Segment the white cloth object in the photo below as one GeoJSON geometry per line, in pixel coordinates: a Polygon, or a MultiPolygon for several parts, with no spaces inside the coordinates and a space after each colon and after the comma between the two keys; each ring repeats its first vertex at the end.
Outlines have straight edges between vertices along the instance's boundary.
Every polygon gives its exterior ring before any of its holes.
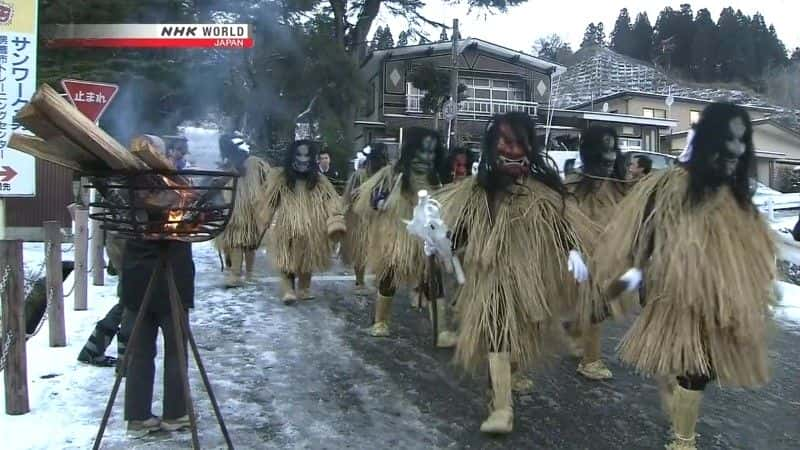
{"type": "Polygon", "coordinates": [[[690,129],[687,134],[687,142],[686,146],[681,154],[679,155],[678,160],[682,163],[687,163],[691,158],[693,150],[693,141],[695,134],[694,129],[690,129]]]}
{"type": "Polygon", "coordinates": [[[640,286],[642,282],[643,276],[643,271],[637,268],[631,268],[623,274],[619,279],[624,282],[626,286],[626,291],[631,292],[637,290],[640,286]]]}
{"type": "Polygon", "coordinates": [[[576,250],[570,250],[568,257],[568,267],[569,271],[573,274],[574,278],[580,283],[587,281],[589,277],[589,271],[583,259],[581,254],[576,250]]]}

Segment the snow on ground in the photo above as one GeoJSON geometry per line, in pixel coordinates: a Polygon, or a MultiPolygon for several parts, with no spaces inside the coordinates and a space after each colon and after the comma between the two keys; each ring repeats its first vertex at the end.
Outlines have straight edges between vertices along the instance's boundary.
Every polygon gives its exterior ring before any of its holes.
{"type": "Polygon", "coordinates": [[[781,298],[780,307],[776,309],[776,319],[787,321],[800,325],[800,286],[783,282],[779,282],[777,283],[781,298]]]}
{"type": "MultiPolygon", "coordinates": [[[[26,343],[30,413],[19,416],[0,415],[0,434],[3,448],[8,450],[19,449],[87,448],[91,446],[91,438],[97,429],[99,418],[91,414],[87,404],[98,400],[87,396],[83,386],[89,383],[102,385],[108,393],[113,381],[111,370],[95,368],[78,363],[76,357],[96,323],[116,301],[116,277],[106,277],[106,286],[93,286],[89,282],[88,301],[88,311],[73,311],[74,299],[72,295],[64,298],[67,347],[49,348],[47,323],[43,325],[39,333],[26,343]]],[[[44,244],[26,243],[23,249],[23,258],[27,278],[38,275],[44,256],[44,244]]],[[[70,292],[74,279],[74,272],[65,280],[64,287],[65,294],[70,292]]],[[[72,250],[63,253],[63,260],[72,260],[72,250]]],[[[4,386],[0,382],[0,397],[4,397],[4,386]]],[[[71,245],[64,245],[65,250],[71,249],[71,245]]]]}
{"type": "MultiPolygon", "coordinates": [[[[216,286],[220,279],[217,255],[210,244],[194,245],[197,274],[197,307],[190,317],[213,385],[237,448],[381,448],[397,445],[397,436],[403,436],[406,444],[427,448],[436,447],[438,419],[422,412],[382,369],[361,358],[342,339],[349,325],[318,304],[286,310],[262,284],[273,277],[259,276],[259,284],[228,292],[216,286]],[[368,421],[361,426],[352,424],[352,417],[366,417],[368,421]],[[225,375],[233,366],[237,372],[225,375]]],[[[67,347],[49,348],[46,323],[38,335],[27,342],[30,413],[19,416],[0,415],[0,433],[3,449],[81,449],[91,447],[114,379],[113,369],[86,366],[77,362],[76,356],[98,320],[116,303],[116,277],[106,277],[106,286],[89,286],[89,311],[72,311],[73,297],[65,298],[67,347]]],[[[103,448],[187,448],[188,434],[165,434],[140,441],[129,441],[125,436],[123,416],[124,381],[103,442],[103,448]]],[[[216,448],[223,442],[194,367],[191,362],[192,389],[201,426],[200,438],[204,448],[216,448]]],[[[782,325],[796,328],[800,323],[800,286],[780,282],[777,286],[783,297],[775,315],[782,325]]],[[[41,244],[24,244],[26,271],[37,271],[44,254],[41,244]]],[[[162,385],[161,362],[158,357],[153,412],[159,415],[162,385]]],[[[71,290],[73,275],[65,281],[65,293],[71,290]]],[[[116,343],[112,344],[108,354],[115,354],[116,343]]],[[[0,382],[0,397],[5,395],[0,382]]]]}

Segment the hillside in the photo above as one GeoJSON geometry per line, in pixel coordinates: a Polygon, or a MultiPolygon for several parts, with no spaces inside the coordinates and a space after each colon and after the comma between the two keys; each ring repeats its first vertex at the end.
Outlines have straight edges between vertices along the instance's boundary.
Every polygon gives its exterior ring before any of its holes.
{"type": "Polygon", "coordinates": [[[726,100],[743,105],[775,107],[765,99],[745,90],[729,89],[698,85],[676,81],[659,69],[648,63],[619,54],[608,48],[594,46],[581,49],[572,56],[566,72],[560,77],[556,102],[557,106],[565,108],[589,101],[595,98],[623,91],[633,91],[666,94],[671,90],[672,95],[707,100],[726,100]]]}

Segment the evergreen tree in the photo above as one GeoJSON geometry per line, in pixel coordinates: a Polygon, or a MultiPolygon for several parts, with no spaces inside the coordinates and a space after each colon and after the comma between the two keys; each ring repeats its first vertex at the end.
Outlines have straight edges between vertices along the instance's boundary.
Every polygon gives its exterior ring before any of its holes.
{"type": "Polygon", "coordinates": [[[589,46],[600,46],[604,45],[605,41],[605,37],[604,26],[602,22],[601,22],[596,25],[593,22],[588,25],[584,34],[583,40],[581,44],[581,48],[589,46]]]}
{"type": "Polygon", "coordinates": [[[445,28],[442,28],[441,34],[440,34],[439,38],[439,42],[446,42],[450,41],[450,39],[447,34],[447,32],[445,28]]]}
{"type": "Polygon", "coordinates": [[[605,46],[606,40],[606,35],[604,30],[604,26],[603,22],[599,22],[596,28],[595,45],[600,46],[605,46]]]}
{"type": "Polygon", "coordinates": [[[611,34],[611,38],[610,47],[615,51],[624,55],[633,56],[635,44],[633,41],[632,27],[630,17],[627,8],[623,8],[620,13],[616,21],[614,29],[611,34]]]}
{"type": "Polygon", "coordinates": [[[597,32],[596,26],[592,21],[587,27],[585,31],[583,39],[580,46],[582,48],[595,45],[597,32]]]}
{"type": "Polygon", "coordinates": [[[649,62],[652,58],[652,48],[654,35],[653,30],[646,12],[638,14],[632,29],[631,36],[632,47],[631,54],[632,57],[649,62]]]}
{"type": "Polygon", "coordinates": [[[772,65],[779,66],[784,66],[788,64],[787,51],[785,44],[780,39],[777,35],[777,32],[773,24],[768,27],[769,35],[767,38],[767,47],[770,54],[771,55],[772,65]]]}
{"type": "Polygon", "coordinates": [[[661,11],[655,26],[654,47],[654,59],[670,70],[675,69],[683,72],[687,71],[691,57],[690,47],[692,42],[693,28],[693,20],[691,6],[684,3],[679,11],[673,10],[670,6],[661,11]]]}
{"type": "Polygon", "coordinates": [[[791,56],[791,61],[794,62],[800,62],[800,47],[796,47],[793,52],[791,56]]]}
{"type": "Polygon", "coordinates": [[[383,34],[383,28],[382,26],[378,26],[373,35],[372,40],[370,44],[370,48],[373,50],[378,50],[383,34]]]}
{"type": "Polygon", "coordinates": [[[762,67],[752,62],[757,61],[756,53],[756,37],[751,28],[752,19],[740,10],[737,10],[735,15],[738,27],[736,36],[737,42],[733,68],[735,78],[746,83],[752,82],[761,72],[762,67]]]}
{"type": "Polygon", "coordinates": [[[557,63],[562,63],[573,54],[572,50],[569,44],[561,39],[561,37],[555,34],[549,35],[550,36],[538,38],[533,47],[534,52],[540,57],[557,63]]]}
{"type": "Polygon", "coordinates": [[[409,45],[408,42],[409,34],[405,31],[401,31],[398,36],[398,40],[396,46],[399,47],[404,47],[409,45]]]}
{"type": "Polygon", "coordinates": [[[724,81],[731,81],[734,77],[734,67],[736,63],[737,55],[737,36],[739,33],[739,27],[734,10],[729,7],[722,10],[717,23],[720,38],[717,55],[720,66],[720,79],[724,81]]]}
{"type": "Polygon", "coordinates": [[[718,75],[718,57],[717,53],[719,45],[719,31],[711,16],[709,10],[704,8],[698,11],[694,24],[694,34],[691,49],[691,53],[689,71],[693,78],[698,81],[705,82],[713,81],[718,75]]]}

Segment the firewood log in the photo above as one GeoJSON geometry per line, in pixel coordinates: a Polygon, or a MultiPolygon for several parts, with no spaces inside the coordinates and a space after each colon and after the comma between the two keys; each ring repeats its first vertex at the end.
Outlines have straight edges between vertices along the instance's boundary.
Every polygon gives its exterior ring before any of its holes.
{"type": "MultiPolygon", "coordinates": [[[[64,99],[49,85],[43,84],[32,97],[30,102],[52,125],[60,130],[65,136],[96,157],[106,162],[111,169],[123,171],[134,171],[147,169],[147,165],[133,155],[113,138],[64,99]]],[[[24,121],[20,121],[23,125],[27,126],[24,121]]],[[[17,119],[25,119],[21,117],[17,119]]]]}
{"type": "Polygon", "coordinates": [[[9,147],[23,152],[33,156],[39,159],[45,160],[64,167],[80,172],[86,170],[86,166],[79,163],[64,156],[42,139],[32,136],[17,133],[13,133],[8,143],[9,147]]]}
{"type": "Polygon", "coordinates": [[[174,164],[164,155],[165,147],[162,139],[156,136],[148,135],[142,135],[134,138],[131,143],[131,152],[137,157],[151,168],[157,171],[172,172],[176,170],[174,164]]]}

